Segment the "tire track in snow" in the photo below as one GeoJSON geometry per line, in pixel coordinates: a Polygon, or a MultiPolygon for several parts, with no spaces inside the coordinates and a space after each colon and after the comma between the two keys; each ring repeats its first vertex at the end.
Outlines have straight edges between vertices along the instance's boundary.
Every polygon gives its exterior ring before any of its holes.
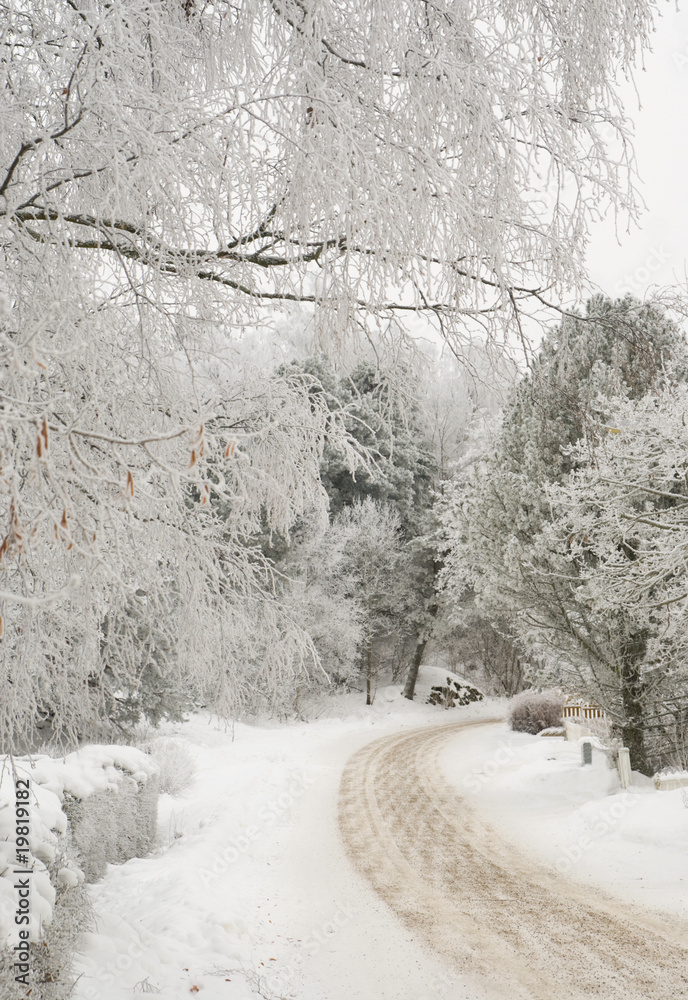
{"type": "Polygon", "coordinates": [[[679,920],[658,915],[590,891],[536,864],[502,840],[440,775],[439,754],[466,727],[489,724],[481,721],[431,727],[378,740],[359,751],[349,760],[341,778],[338,821],[350,859],[401,919],[459,973],[472,976],[504,1000],[580,1000],[594,996],[603,1000],[671,1000],[688,997],[688,927],[679,920]]]}

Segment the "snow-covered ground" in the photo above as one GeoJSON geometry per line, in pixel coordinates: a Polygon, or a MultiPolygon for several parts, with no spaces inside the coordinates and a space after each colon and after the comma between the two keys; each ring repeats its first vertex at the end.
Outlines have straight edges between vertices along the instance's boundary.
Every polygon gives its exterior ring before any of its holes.
{"type": "MultiPolygon", "coordinates": [[[[155,855],[110,868],[105,879],[91,889],[97,924],[86,940],[74,1000],[119,1000],[145,991],[176,998],[191,995],[228,1000],[293,997],[297,1000],[483,1000],[457,979],[406,929],[353,869],[344,851],[337,826],[337,795],[342,768],[353,752],[377,738],[422,725],[504,714],[504,703],[486,702],[448,711],[422,704],[430,686],[447,674],[427,667],[421,681],[419,702],[408,703],[396,687],[379,690],[374,706],[365,708],[360,693],[328,701],[316,721],[227,727],[200,716],[174,729],[196,758],[197,777],[183,795],[162,797],[159,816],[160,846],[155,855]]],[[[679,792],[654,793],[646,787],[618,792],[613,774],[600,766],[580,768],[580,749],[561,740],[511,734],[502,723],[460,733],[442,759],[447,777],[484,809],[501,833],[569,875],[602,883],[648,904],[685,912],[679,877],[687,881],[688,815],[679,792]]]]}
{"type": "Polygon", "coordinates": [[[634,772],[631,789],[621,789],[616,770],[609,769],[603,754],[595,751],[592,766],[581,767],[581,748],[578,742],[566,742],[563,737],[535,737],[512,732],[504,724],[466,731],[442,757],[443,769],[462,796],[468,796],[503,836],[556,871],[648,907],[688,916],[688,810],[684,807],[681,790],[656,792],[652,780],[634,772]]]}
{"type": "Polygon", "coordinates": [[[176,998],[197,992],[210,1000],[245,1000],[259,996],[305,1000],[419,1000],[446,995],[474,1000],[474,995],[451,983],[434,955],[428,955],[354,871],[344,852],[337,827],[337,798],[341,772],[350,755],[373,739],[422,725],[499,714],[504,706],[489,701],[449,711],[423,704],[432,684],[445,681],[446,671],[425,668],[414,704],[400,697],[400,685],[378,691],[373,707],[367,708],[360,693],[324,701],[320,717],[310,722],[226,726],[200,716],[173,729],[196,757],[197,775],[191,787],[179,797],[162,796],[159,813],[160,849],[154,856],[110,867],[106,879],[91,888],[97,927],[87,936],[74,1000],[121,1000],[135,992],[156,992],[176,998]]]}
{"type": "MultiPolygon", "coordinates": [[[[89,745],[60,759],[38,754],[28,757],[0,757],[0,947],[15,947],[18,942],[16,867],[18,857],[24,858],[20,864],[24,874],[31,873],[31,905],[27,907],[25,929],[33,943],[41,938],[41,927],[52,923],[55,892],[47,868],[60,854],[60,836],[67,831],[68,819],[62,808],[66,794],[84,800],[99,792],[118,792],[125,781],[141,788],[159,770],[149,755],[133,747],[89,745]]],[[[84,882],[84,874],[74,863],[57,872],[57,884],[73,886],[84,882]]]]}

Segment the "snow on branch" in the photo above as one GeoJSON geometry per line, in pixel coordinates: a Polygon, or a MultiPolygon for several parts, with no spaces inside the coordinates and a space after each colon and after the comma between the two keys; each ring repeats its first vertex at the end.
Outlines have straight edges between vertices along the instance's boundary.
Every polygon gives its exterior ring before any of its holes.
{"type": "Polygon", "coordinates": [[[460,354],[476,324],[490,335],[521,327],[520,311],[580,282],[587,220],[606,205],[635,216],[632,150],[614,79],[648,42],[654,7],[649,0],[533,5],[520,0],[483,4],[276,0],[235,5],[158,0],[49,4],[35,0],[7,0],[0,29],[0,248],[3,262],[0,314],[0,745],[11,746],[37,728],[75,740],[139,700],[144,687],[157,698],[159,680],[177,674],[200,701],[231,710],[271,697],[318,662],[310,639],[276,595],[273,570],[256,539],[262,530],[286,533],[307,510],[326,510],[318,466],[326,443],[353,466],[359,461],[340,415],[328,408],[307,380],[241,365],[237,343],[248,325],[266,326],[279,304],[306,303],[325,347],[390,325],[397,340],[409,334],[401,323],[423,309],[460,354]]]}

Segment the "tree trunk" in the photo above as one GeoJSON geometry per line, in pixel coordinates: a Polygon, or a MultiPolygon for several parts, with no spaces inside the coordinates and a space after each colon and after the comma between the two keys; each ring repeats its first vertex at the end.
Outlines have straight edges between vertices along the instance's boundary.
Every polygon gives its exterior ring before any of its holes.
{"type": "Polygon", "coordinates": [[[370,706],[373,703],[371,695],[372,656],[372,648],[371,644],[368,644],[366,658],[366,705],[370,706]]]}
{"type": "Polygon", "coordinates": [[[645,743],[645,728],[643,699],[642,662],[641,658],[645,650],[646,643],[641,636],[633,636],[624,646],[622,650],[621,675],[621,693],[625,720],[622,727],[623,743],[629,749],[631,768],[651,777],[652,769],[648,764],[645,743]]]}
{"type": "MultiPolygon", "coordinates": [[[[424,639],[418,639],[416,647],[403,692],[404,697],[412,701],[415,693],[415,687],[419,670],[427,642],[427,637],[424,639]]],[[[433,594],[436,594],[436,583],[438,575],[442,567],[442,561],[434,559],[432,565],[432,584],[433,594]]],[[[433,603],[427,608],[432,622],[436,618],[439,606],[438,603],[433,603]]]]}
{"type": "Polygon", "coordinates": [[[417,678],[427,640],[423,639],[417,643],[412,662],[409,671],[403,693],[404,697],[413,701],[417,678]]]}

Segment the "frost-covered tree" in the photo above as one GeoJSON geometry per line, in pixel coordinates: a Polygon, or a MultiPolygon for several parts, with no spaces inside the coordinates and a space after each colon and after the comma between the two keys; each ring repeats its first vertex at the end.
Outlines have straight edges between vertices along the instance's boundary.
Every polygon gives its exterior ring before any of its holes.
{"type": "Polygon", "coordinates": [[[516,388],[505,410],[500,447],[501,463],[510,471],[521,473],[536,482],[558,481],[575,467],[569,448],[598,422],[607,399],[619,396],[637,399],[663,383],[669,374],[674,378],[684,378],[688,369],[688,359],[682,334],[675,323],[660,306],[642,302],[629,295],[616,301],[599,294],[589,300],[583,313],[565,315],[561,323],[548,332],[527,375],[516,388]]]}
{"type": "Polygon", "coordinates": [[[433,456],[439,488],[475,453],[476,438],[482,437],[501,409],[507,396],[521,376],[520,368],[507,357],[486,349],[486,345],[477,345],[459,360],[444,348],[427,368],[417,390],[418,404],[423,416],[426,444],[433,456]]]}
{"type": "Polygon", "coordinates": [[[342,568],[351,581],[352,593],[362,607],[364,632],[361,650],[361,670],[366,686],[366,704],[372,704],[377,684],[378,666],[375,645],[382,640],[389,639],[394,630],[403,627],[404,611],[410,600],[408,556],[404,551],[399,513],[390,505],[368,498],[343,509],[335,519],[334,532],[341,536],[342,568]]]}
{"type": "Polygon", "coordinates": [[[98,715],[100,626],[114,605],[119,621],[137,588],[155,594],[160,561],[172,567],[179,598],[180,669],[209,677],[225,704],[275,687],[274,656],[304,653],[304,636],[291,628],[273,599],[270,570],[248,544],[261,518],[283,531],[321,494],[316,472],[329,418],[292,383],[238,371],[231,338],[248,323],[270,323],[269,307],[294,300],[311,305],[323,345],[355,333],[400,336],[402,319],[423,310],[457,346],[470,320],[492,326],[498,316],[518,325],[519,311],[579,277],[586,221],[604,202],[635,212],[627,169],[632,157],[614,79],[648,40],[654,4],[646,0],[535,6],[519,1],[486,4],[253,0],[238,5],[194,0],[69,1],[5,0],[0,4],[0,260],[1,468],[2,740],[29,726],[38,706],[74,733],[98,715]]]}
{"type": "Polygon", "coordinates": [[[415,601],[412,558],[404,538],[400,517],[394,505],[365,497],[345,507],[324,523],[301,524],[278,562],[285,603],[296,621],[309,632],[323,681],[348,685],[363,679],[367,705],[373,702],[378,681],[382,673],[395,675],[403,670],[396,661],[407,645],[413,645],[416,635],[409,617],[415,601]]]}
{"type": "Polygon", "coordinates": [[[554,503],[557,484],[567,490],[577,467],[595,459],[595,445],[620,398],[630,405],[685,370],[685,345],[679,330],[658,310],[627,299],[614,303],[599,298],[590,303],[585,319],[567,318],[548,338],[529,375],[516,390],[513,401],[505,412],[501,433],[492,451],[447,489],[444,516],[448,550],[444,579],[458,621],[477,612],[493,622],[509,620],[513,636],[537,650],[544,644],[571,668],[573,682],[599,699],[623,728],[634,766],[644,771],[649,767],[642,740],[647,719],[638,715],[635,675],[645,661],[649,635],[636,617],[621,610],[592,614],[582,582],[588,571],[594,576],[598,569],[573,554],[575,533],[554,503]],[[606,667],[604,684],[596,676],[592,663],[606,667]]]}
{"type": "MultiPolygon", "coordinates": [[[[115,372],[91,389],[88,405],[75,413],[80,373],[77,363],[53,366],[37,377],[29,365],[5,381],[6,397],[36,399],[3,428],[0,448],[14,463],[3,469],[8,530],[0,544],[2,634],[0,657],[3,696],[0,731],[10,745],[43,719],[58,733],[74,738],[96,730],[115,698],[138,690],[146,661],[193,685],[213,708],[226,711],[283,697],[290,680],[307,668],[311,640],[277,602],[272,568],[252,541],[264,517],[285,533],[300,512],[328,501],[318,476],[325,439],[332,443],[340,433],[329,409],[314,407],[305,382],[295,377],[279,379],[252,372],[226,375],[204,371],[203,386],[221,397],[211,414],[197,413],[195,426],[180,424],[180,410],[190,417],[200,401],[170,363],[168,395],[162,396],[164,367],[160,358],[148,407],[131,397],[131,384],[115,372]],[[60,395],[45,406],[46,381],[60,395]],[[152,640],[155,646],[153,660],[145,650],[152,640]]],[[[92,352],[113,353],[103,341],[92,345],[92,352]]]]}
{"type": "Polygon", "coordinates": [[[125,732],[144,719],[155,726],[165,719],[179,721],[194,704],[194,691],[190,679],[180,677],[176,661],[179,642],[177,627],[179,609],[175,584],[161,572],[159,588],[153,593],[139,588],[131,593],[124,608],[118,608],[113,602],[101,623],[101,637],[99,647],[99,669],[94,671],[89,683],[102,687],[103,713],[107,721],[125,732]]]}
{"type": "MultiPolygon", "coordinates": [[[[375,647],[377,657],[392,663],[392,676],[407,674],[406,695],[412,699],[417,674],[429,638],[433,630],[437,607],[435,588],[437,569],[437,525],[433,510],[434,491],[438,486],[438,469],[429,422],[423,408],[426,387],[406,362],[398,362],[392,371],[383,371],[371,363],[359,363],[351,373],[336,372],[324,358],[312,358],[293,364],[287,371],[304,371],[318,379],[311,391],[318,394],[341,418],[362,458],[355,468],[340,448],[325,447],[320,475],[329,498],[333,522],[367,500],[394,509],[399,519],[399,539],[405,550],[404,574],[398,589],[404,598],[395,615],[397,626],[392,632],[387,626],[370,648],[375,647]],[[387,657],[381,655],[385,641],[390,646],[387,657]]],[[[280,559],[286,557],[286,548],[278,546],[269,551],[280,559]]]]}
{"type": "Polygon", "coordinates": [[[5,0],[2,34],[3,61],[1,213],[5,243],[15,266],[62,269],[70,259],[122,308],[131,301],[154,314],[160,327],[191,330],[204,320],[244,316],[258,303],[296,298],[316,304],[323,331],[337,331],[376,315],[383,323],[421,308],[442,322],[446,333],[463,328],[468,314],[487,321],[497,305],[516,316],[520,305],[579,278],[587,221],[607,204],[636,211],[628,179],[632,153],[616,82],[649,39],[655,5],[647,0],[617,0],[595,8],[580,0],[558,5],[532,5],[521,0],[410,5],[401,1],[337,3],[332,0],[253,0],[240,4],[159,1],[52,5],[31,0],[5,0]]]}
{"type": "Polygon", "coordinates": [[[362,652],[369,627],[366,611],[357,591],[357,582],[347,555],[356,529],[350,524],[342,525],[336,518],[331,521],[326,516],[318,518],[303,518],[292,533],[291,543],[279,550],[278,568],[283,601],[294,619],[308,634],[313,644],[313,652],[318,659],[317,670],[313,670],[314,677],[328,683],[346,686],[356,681],[360,674],[362,652]]]}
{"type": "Polygon", "coordinates": [[[581,442],[575,450],[578,468],[563,484],[554,484],[546,490],[553,516],[543,535],[544,545],[561,553],[570,590],[565,619],[561,612],[549,615],[549,629],[576,649],[588,683],[622,727],[635,765],[662,766],[668,759],[685,766],[688,747],[688,631],[684,617],[688,601],[688,570],[684,553],[688,540],[688,432],[686,428],[688,389],[684,383],[634,401],[624,400],[614,407],[590,450],[590,442],[581,442]]]}
{"type": "MultiPolygon", "coordinates": [[[[328,495],[331,514],[335,516],[345,509],[368,498],[394,506],[401,520],[401,526],[406,538],[417,536],[424,510],[430,505],[430,490],[438,475],[419,396],[418,372],[413,370],[408,360],[389,369],[366,361],[357,364],[352,371],[336,371],[325,357],[320,356],[295,362],[283,370],[292,373],[304,373],[314,378],[311,394],[316,394],[344,422],[350,437],[350,443],[358,449],[360,460],[354,467],[339,447],[325,447],[321,467],[321,480],[328,495]]],[[[416,366],[424,365],[422,357],[416,357],[416,366]]]]}

